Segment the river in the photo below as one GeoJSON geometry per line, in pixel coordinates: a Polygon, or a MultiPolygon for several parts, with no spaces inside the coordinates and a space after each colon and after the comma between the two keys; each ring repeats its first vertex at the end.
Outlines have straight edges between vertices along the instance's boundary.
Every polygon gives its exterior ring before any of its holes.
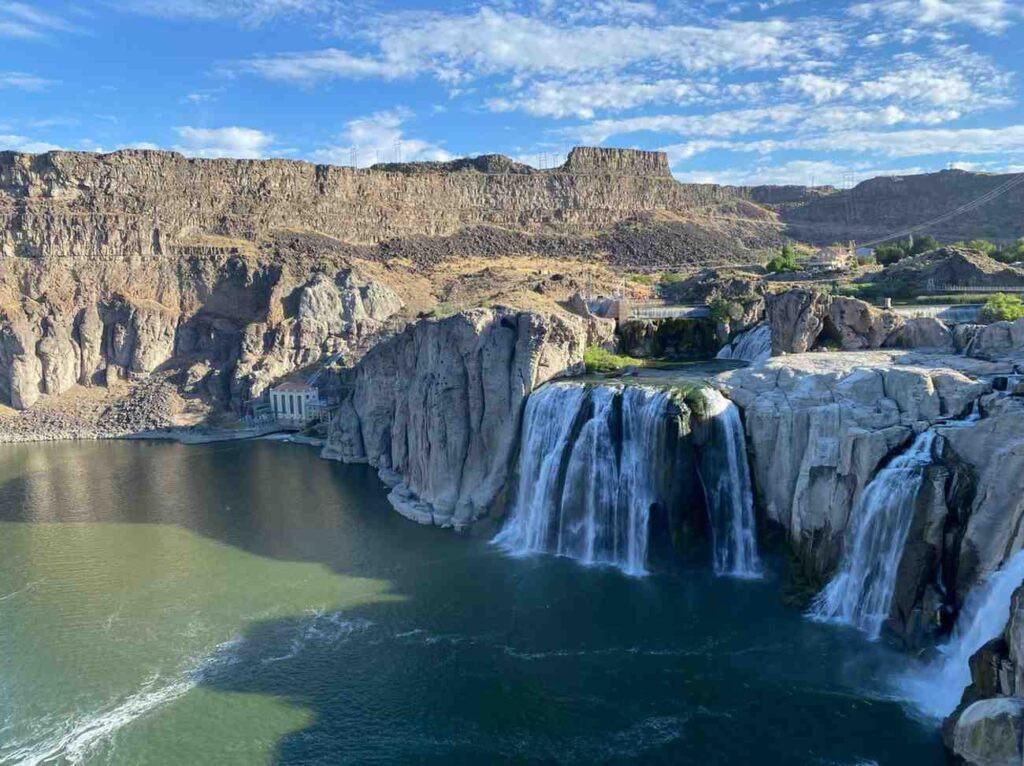
{"type": "Polygon", "coordinates": [[[852,631],[809,622],[783,599],[784,560],[768,550],[762,580],[717,579],[703,561],[674,573],[641,577],[546,555],[515,557],[481,539],[414,525],[390,510],[379,482],[369,468],[319,460],[312,449],[269,441],[187,446],[153,443],[109,442],[0,445],[0,764],[433,764],[452,763],[877,764],[942,763],[942,750],[935,727],[915,720],[881,691],[905,659],[852,631]]]}

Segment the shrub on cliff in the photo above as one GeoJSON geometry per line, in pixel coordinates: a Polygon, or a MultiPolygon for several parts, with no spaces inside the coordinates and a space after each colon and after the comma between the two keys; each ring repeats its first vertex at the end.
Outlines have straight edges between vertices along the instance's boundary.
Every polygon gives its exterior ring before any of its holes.
{"type": "Polygon", "coordinates": [[[991,322],[998,321],[1012,321],[1024,318],[1024,304],[1019,296],[999,293],[990,297],[986,302],[981,312],[983,320],[991,322]]]}

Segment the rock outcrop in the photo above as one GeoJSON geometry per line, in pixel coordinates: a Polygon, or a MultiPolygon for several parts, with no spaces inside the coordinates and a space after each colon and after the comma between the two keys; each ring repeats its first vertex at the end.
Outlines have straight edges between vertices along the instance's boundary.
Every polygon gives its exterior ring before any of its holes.
{"type": "Polygon", "coordinates": [[[1024,270],[1008,266],[979,251],[962,247],[948,246],[903,259],[879,272],[867,275],[860,281],[869,281],[884,287],[890,295],[919,295],[927,291],[940,291],[947,287],[959,288],[965,286],[980,288],[1016,287],[1024,285],[1024,270]]]}
{"type": "Polygon", "coordinates": [[[401,514],[422,523],[460,527],[470,524],[496,508],[507,485],[518,437],[524,399],[534,388],[553,377],[582,371],[582,356],[587,337],[585,322],[573,316],[497,309],[479,309],[442,319],[421,320],[395,337],[374,347],[357,365],[351,376],[351,389],[331,423],[324,456],[351,462],[366,462],[378,469],[381,479],[392,488],[388,499],[401,514]]]}
{"type": "Polygon", "coordinates": [[[766,304],[766,317],[772,332],[773,354],[798,353],[829,347],[846,351],[879,348],[904,324],[904,319],[894,312],[876,308],[858,299],[830,295],[810,290],[796,289],[768,296],[766,304]]]}
{"type": "Polygon", "coordinates": [[[873,476],[881,462],[910,440],[914,433],[943,418],[965,416],[973,400],[991,388],[937,361],[936,368],[896,365],[897,356],[887,351],[843,354],[803,354],[771,359],[762,366],[740,369],[720,376],[731,397],[744,411],[754,477],[768,518],[785,528],[801,556],[821,576],[835,567],[853,500],[873,476]]]}
{"type": "Polygon", "coordinates": [[[951,353],[957,350],[953,332],[939,319],[933,317],[909,319],[883,342],[886,347],[913,349],[925,349],[939,353],[951,353]]]}

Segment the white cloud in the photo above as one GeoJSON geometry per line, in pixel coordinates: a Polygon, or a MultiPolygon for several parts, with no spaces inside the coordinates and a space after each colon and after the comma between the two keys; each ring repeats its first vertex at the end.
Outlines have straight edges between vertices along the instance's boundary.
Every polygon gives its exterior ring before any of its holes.
{"type": "Polygon", "coordinates": [[[782,164],[734,167],[717,170],[701,170],[678,172],[674,174],[678,181],[692,183],[713,183],[735,186],[778,185],[806,185],[842,187],[851,182],[855,183],[882,175],[908,175],[928,171],[921,167],[881,168],[864,163],[844,164],[829,161],[807,160],[793,160],[782,164]]]}
{"type": "Polygon", "coordinates": [[[849,83],[815,74],[805,73],[804,74],[794,75],[784,77],[780,80],[784,87],[808,95],[817,104],[835,100],[849,89],[849,83]]]}
{"type": "Polygon", "coordinates": [[[13,89],[36,92],[44,90],[55,82],[54,81],[26,73],[18,72],[0,72],[0,89],[13,89]]]}
{"type": "Polygon", "coordinates": [[[42,38],[53,32],[72,32],[77,31],[74,25],[62,18],[25,3],[0,0],[0,36],[28,39],[42,38]]]}
{"type": "Polygon", "coordinates": [[[504,72],[519,76],[620,71],[633,66],[653,66],[677,71],[704,72],[741,68],[759,70],[801,65],[817,55],[833,55],[846,44],[834,26],[819,18],[812,22],[772,19],[756,22],[720,21],[706,26],[638,23],[591,24],[567,23],[541,17],[484,8],[467,15],[424,14],[392,14],[375,20],[368,35],[378,48],[372,55],[359,55],[334,48],[317,51],[263,57],[241,63],[238,68],[276,79],[309,82],[327,78],[392,77],[427,72],[447,83],[504,72]]]}
{"type": "Polygon", "coordinates": [[[916,26],[936,26],[959,25],[970,26],[989,34],[999,34],[1006,31],[1012,24],[1024,17],[1024,13],[1018,0],[872,0],[851,6],[850,13],[855,17],[863,19],[881,18],[893,22],[916,26]]]}
{"type": "Polygon", "coordinates": [[[49,151],[62,149],[63,147],[46,142],[42,142],[18,135],[0,135],[0,150],[5,151],[12,151],[30,153],[44,153],[49,151]]]}
{"type": "Polygon", "coordinates": [[[357,167],[367,167],[378,162],[415,161],[448,160],[453,156],[437,144],[406,136],[402,125],[412,117],[412,113],[404,108],[376,113],[346,122],[344,131],[338,138],[339,144],[312,152],[315,160],[331,164],[351,165],[354,160],[357,167]]]}
{"type": "Polygon", "coordinates": [[[757,133],[830,131],[860,127],[893,126],[906,123],[937,124],[957,119],[961,114],[955,110],[907,110],[895,105],[865,107],[846,105],[823,105],[815,107],[797,103],[788,103],[775,106],[723,111],[698,115],[656,115],[619,119],[598,120],[578,127],[565,129],[562,133],[575,136],[586,143],[603,143],[612,137],[641,132],[648,132],[707,138],[719,138],[757,133]]]}
{"type": "Polygon", "coordinates": [[[211,21],[230,19],[237,19],[250,24],[261,24],[276,17],[297,14],[311,14],[329,10],[333,4],[328,0],[130,0],[121,7],[140,13],[166,18],[181,18],[211,21]]]}
{"type": "Polygon", "coordinates": [[[342,78],[347,79],[359,79],[375,77],[390,79],[415,73],[415,68],[398,61],[376,60],[372,58],[354,56],[342,50],[332,48],[305,54],[286,54],[270,57],[255,58],[241,63],[238,68],[242,71],[252,72],[271,80],[310,83],[324,79],[342,78]]]}
{"type": "Polygon", "coordinates": [[[173,147],[178,151],[190,156],[209,158],[230,158],[247,159],[267,157],[275,140],[272,135],[254,129],[238,127],[228,127],[211,129],[183,126],[174,128],[181,143],[173,147]]]}
{"type": "Polygon", "coordinates": [[[591,120],[598,111],[622,111],[650,104],[688,105],[728,100],[737,101],[754,99],[762,95],[766,87],[764,83],[727,84],[712,82],[699,82],[676,79],[660,79],[649,81],[636,78],[592,81],[569,80],[547,80],[535,83],[509,97],[500,97],[489,99],[486,106],[493,111],[501,112],[517,110],[533,115],[561,118],[572,116],[591,120]]]}
{"type": "Polygon", "coordinates": [[[900,158],[932,156],[942,156],[944,163],[953,157],[995,154],[1012,155],[1024,153],[1024,125],[1013,125],[1000,128],[922,128],[891,131],[863,130],[842,130],[827,134],[785,139],[765,139],[746,141],[717,141],[712,147],[730,151],[767,154],[782,151],[831,152],[847,152],[870,153],[900,158]]]}

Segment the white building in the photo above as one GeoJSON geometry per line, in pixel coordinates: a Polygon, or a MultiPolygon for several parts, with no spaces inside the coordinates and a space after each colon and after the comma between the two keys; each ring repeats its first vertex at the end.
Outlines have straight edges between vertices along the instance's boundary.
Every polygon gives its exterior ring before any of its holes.
{"type": "Polygon", "coordinates": [[[291,382],[281,384],[272,389],[270,393],[271,406],[275,419],[280,423],[287,425],[300,427],[305,425],[318,416],[320,410],[318,392],[316,387],[306,383],[291,382]]]}

